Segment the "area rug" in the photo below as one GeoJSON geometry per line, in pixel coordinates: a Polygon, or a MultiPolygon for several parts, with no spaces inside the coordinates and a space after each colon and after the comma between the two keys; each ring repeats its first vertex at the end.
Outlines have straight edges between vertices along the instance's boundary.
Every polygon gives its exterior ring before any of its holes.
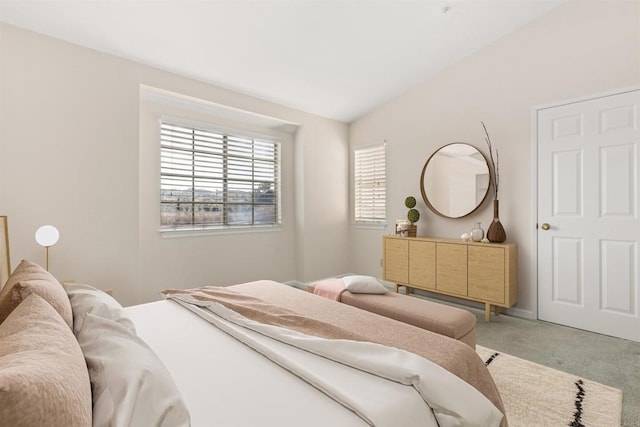
{"type": "Polygon", "coordinates": [[[476,351],[485,362],[497,386],[502,398],[510,427],[550,426],[595,427],[607,427],[620,426],[622,415],[622,391],[605,385],[550,368],[481,346],[476,346],[476,351]]]}

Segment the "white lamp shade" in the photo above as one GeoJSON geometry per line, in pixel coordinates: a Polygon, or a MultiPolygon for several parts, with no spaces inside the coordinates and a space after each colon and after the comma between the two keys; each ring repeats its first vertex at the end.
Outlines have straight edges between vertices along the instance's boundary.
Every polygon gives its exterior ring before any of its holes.
{"type": "Polygon", "coordinates": [[[54,245],[58,241],[59,237],[59,232],[55,226],[49,225],[44,225],[37,229],[35,234],[35,238],[38,244],[45,247],[49,247],[54,245]]]}

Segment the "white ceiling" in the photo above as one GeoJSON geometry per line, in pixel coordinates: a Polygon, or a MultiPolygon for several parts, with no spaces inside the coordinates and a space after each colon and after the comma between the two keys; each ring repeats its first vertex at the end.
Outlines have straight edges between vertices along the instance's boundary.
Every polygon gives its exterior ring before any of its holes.
{"type": "Polygon", "coordinates": [[[346,122],[352,121],[378,105],[450,66],[455,62],[559,6],[567,0],[513,0],[491,1],[482,0],[374,1],[303,1],[230,1],[150,0],[126,1],[0,0],[0,20],[21,27],[305,111],[346,122]]]}

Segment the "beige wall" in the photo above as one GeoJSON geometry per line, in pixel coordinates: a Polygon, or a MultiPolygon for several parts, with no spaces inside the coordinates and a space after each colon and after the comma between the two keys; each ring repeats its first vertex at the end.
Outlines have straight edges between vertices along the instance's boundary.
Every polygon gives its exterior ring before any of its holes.
{"type": "MultiPolygon", "coordinates": [[[[380,276],[381,234],[392,233],[395,220],[405,217],[404,198],[413,194],[420,200],[419,178],[424,162],[439,147],[447,143],[460,141],[470,143],[488,154],[480,121],[487,124],[493,143],[500,153],[500,216],[510,241],[519,244],[519,274],[520,296],[515,313],[533,317],[536,312],[536,284],[530,280],[535,258],[533,235],[536,219],[532,212],[532,137],[532,109],[536,106],[640,84],[640,1],[571,1],[564,6],[458,63],[446,71],[380,107],[353,123],[350,129],[350,146],[384,138],[387,142],[388,225],[385,231],[352,229],[352,269],[360,273],[380,276]]],[[[420,201],[418,207],[422,214],[418,227],[418,235],[457,238],[480,220],[486,231],[492,217],[492,206],[489,199],[477,212],[465,218],[456,220],[437,217],[420,201]]]]}
{"type": "Polygon", "coordinates": [[[415,195],[422,215],[418,228],[421,235],[457,237],[481,220],[486,229],[493,212],[488,202],[466,219],[450,220],[433,215],[420,199],[419,178],[425,159],[440,146],[453,141],[469,142],[486,152],[480,121],[486,121],[501,158],[501,215],[509,240],[520,244],[520,313],[527,316],[535,312],[535,283],[531,283],[534,216],[531,211],[531,113],[534,106],[639,84],[640,2],[572,2],[457,64],[446,71],[371,112],[350,126],[291,109],[2,24],[0,30],[0,213],[9,215],[13,266],[24,257],[44,264],[44,250],[35,243],[32,235],[39,225],[50,223],[60,228],[61,240],[51,251],[52,272],[62,279],[73,279],[112,289],[125,305],[151,299],[162,287],[182,287],[213,283],[226,284],[261,278],[305,281],[349,271],[380,276],[381,234],[392,232],[394,220],[406,216],[405,196],[415,195]],[[287,201],[282,232],[161,239],[157,227],[153,148],[143,143],[145,112],[140,107],[140,85],[151,86],[297,124],[297,132],[286,140],[283,198],[287,201]],[[387,140],[388,166],[388,228],[383,231],[350,227],[348,163],[349,146],[382,140],[387,140]]]}
{"type": "Polygon", "coordinates": [[[349,269],[348,234],[348,125],[287,108],[13,27],[1,24],[0,49],[0,212],[9,216],[13,267],[24,257],[44,264],[44,249],[36,245],[33,234],[39,225],[52,224],[58,227],[62,238],[51,250],[51,271],[61,280],[71,279],[114,290],[114,294],[124,305],[154,299],[159,289],[214,284],[229,284],[262,278],[305,281],[341,273],[349,269]],[[157,180],[157,154],[146,136],[154,113],[141,107],[140,85],[150,86],[297,124],[299,130],[293,135],[284,135],[283,205],[283,231],[264,233],[218,235],[162,239],[158,231],[157,180]]]}

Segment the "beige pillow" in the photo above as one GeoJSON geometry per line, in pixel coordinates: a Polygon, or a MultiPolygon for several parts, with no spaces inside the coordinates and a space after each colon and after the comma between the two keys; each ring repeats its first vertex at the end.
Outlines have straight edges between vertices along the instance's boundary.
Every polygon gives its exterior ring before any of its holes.
{"type": "Polygon", "coordinates": [[[36,293],[52,306],[62,317],[71,329],[73,322],[71,305],[64,289],[60,283],[48,272],[38,265],[25,260],[23,260],[14,271],[11,275],[0,293],[0,322],[1,324],[17,306],[32,293],[36,293]]]}
{"type": "Polygon", "coordinates": [[[0,424],[15,427],[47,426],[51,427],[92,426],[92,404],[90,383],[86,364],[79,346],[72,332],[52,307],[42,298],[35,293],[28,296],[6,319],[0,326],[0,424]]]}

